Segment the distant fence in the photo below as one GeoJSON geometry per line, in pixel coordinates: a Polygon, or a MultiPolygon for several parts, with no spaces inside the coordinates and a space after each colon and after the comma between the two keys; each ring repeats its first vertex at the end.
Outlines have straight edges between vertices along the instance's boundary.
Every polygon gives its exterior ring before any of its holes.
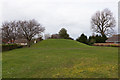
{"type": "Polygon", "coordinates": [[[120,47],[120,44],[110,43],[96,43],[92,45],[95,46],[102,46],[115,47],[120,47]]]}

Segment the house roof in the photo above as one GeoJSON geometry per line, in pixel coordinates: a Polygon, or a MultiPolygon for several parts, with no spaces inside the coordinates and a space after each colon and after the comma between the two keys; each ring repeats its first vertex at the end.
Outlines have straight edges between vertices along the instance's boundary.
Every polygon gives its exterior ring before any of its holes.
{"type": "Polygon", "coordinates": [[[59,34],[52,34],[52,36],[59,36],[59,34]]]}
{"type": "Polygon", "coordinates": [[[1,41],[5,43],[9,42],[7,41],[9,40],[1,39],[0,40],[1,41]]]}
{"type": "Polygon", "coordinates": [[[58,34],[53,34],[52,37],[55,38],[55,37],[58,38],[61,36],[58,34]]]}
{"type": "Polygon", "coordinates": [[[120,42],[120,34],[116,35],[114,35],[106,40],[106,42],[120,42]]]}
{"type": "Polygon", "coordinates": [[[16,42],[14,43],[27,43],[27,40],[25,39],[18,39],[14,41],[16,42]]]}

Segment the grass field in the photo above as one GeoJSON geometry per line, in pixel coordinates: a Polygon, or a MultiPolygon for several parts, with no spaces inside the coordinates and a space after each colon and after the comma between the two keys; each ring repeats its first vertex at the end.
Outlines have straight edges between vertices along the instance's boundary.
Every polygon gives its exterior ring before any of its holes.
{"type": "Polygon", "coordinates": [[[69,40],[60,39],[56,40],[55,39],[51,39],[49,40],[45,40],[36,44],[33,45],[29,48],[25,48],[17,49],[5,52],[2,53],[3,63],[2,62],[3,68],[3,78],[117,78],[118,76],[118,48],[110,47],[101,47],[89,46],[75,41],[69,40]]]}

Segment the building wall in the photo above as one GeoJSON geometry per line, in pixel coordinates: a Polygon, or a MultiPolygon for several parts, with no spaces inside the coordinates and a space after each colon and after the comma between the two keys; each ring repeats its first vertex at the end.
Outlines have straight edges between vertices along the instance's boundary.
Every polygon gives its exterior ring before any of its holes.
{"type": "Polygon", "coordinates": [[[28,44],[26,43],[15,43],[17,44],[25,46],[28,44]]]}

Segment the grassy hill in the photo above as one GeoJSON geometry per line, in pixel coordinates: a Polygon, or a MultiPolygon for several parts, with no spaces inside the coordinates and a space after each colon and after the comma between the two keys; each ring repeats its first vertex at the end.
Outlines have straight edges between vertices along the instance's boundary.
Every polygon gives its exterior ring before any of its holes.
{"type": "Polygon", "coordinates": [[[49,40],[45,40],[41,42],[39,42],[39,43],[32,46],[32,47],[39,48],[76,48],[85,47],[89,47],[89,46],[78,42],[73,40],[57,39],[47,39],[49,40]]]}
{"type": "Polygon", "coordinates": [[[25,48],[12,50],[11,51],[3,52],[3,74],[3,78],[54,78],[75,78],[73,77],[82,78],[115,78],[119,76],[117,76],[118,70],[118,64],[117,66],[118,60],[118,50],[117,48],[109,47],[96,47],[90,46],[74,41],[70,40],[58,39],[48,39],[50,40],[45,40],[33,45],[29,48],[25,48]]]}

